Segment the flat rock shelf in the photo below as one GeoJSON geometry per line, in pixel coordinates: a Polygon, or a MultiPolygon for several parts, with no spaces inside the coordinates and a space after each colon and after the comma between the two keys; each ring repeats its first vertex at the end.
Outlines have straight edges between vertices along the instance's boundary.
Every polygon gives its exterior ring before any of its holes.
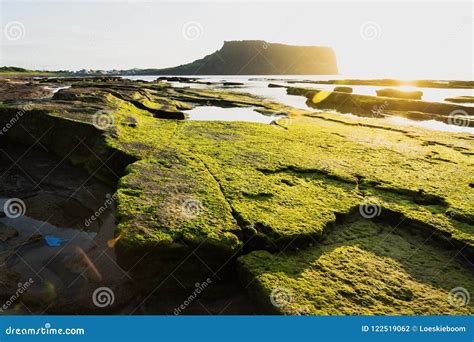
{"type": "MultiPolygon", "coordinates": [[[[474,163],[474,136],[469,133],[436,132],[420,128],[393,124],[374,117],[357,117],[295,108],[249,93],[217,89],[174,87],[169,82],[143,82],[111,77],[30,80],[38,87],[61,88],[46,99],[42,92],[18,91],[16,100],[0,98],[0,127],[5,127],[0,138],[3,153],[0,198],[22,198],[26,204],[26,216],[53,226],[77,230],[96,240],[102,231],[101,221],[94,227],[73,226],[98,210],[108,193],[114,196],[114,207],[100,219],[112,221],[97,250],[80,245],[84,253],[71,251],[70,260],[76,260],[84,275],[80,277],[84,296],[75,298],[83,312],[105,313],[224,314],[238,313],[303,314],[474,314],[473,304],[455,305],[451,291],[459,287],[474,294],[474,163]],[[23,153],[13,156],[14,145],[24,149],[46,149],[49,157],[67,164],[101,194],[95,202],[87,200],[86,191],[66,177],[52,180],[47,170],[55,170],[52,163],[31,158],[33,165],[45,165],[33,179],[45,193],[39,193],[15,162],[23,153]],[[266,123],[214,120],[210,121],[186,120],[186,112],[202,106],[251,109],[272,119],[266,123]],[[91,304],[90,292],[100,286],[111,287],[115,296],[115,304],[103,310],[91,304]],[[43,205],[55,205],[67,211],[73,205],[55,202],[61,192],[77,201],[73,216],[61,211],[50,220],[43,205]],[[95,257],[107,252],[116,268],[102,267],[95,257]],[[34,201],[35,196],[44,196],[49,201],[34,201]],[[42,188],[47,182],[52,194],[42,188]],[[17,169],[16,177],[8,168],[17,169]],[[94,268],[103,276],[98,278],[94,268]]],[[[28,290],[22,300],[31,311],[66,312],[69,302],[28,299],[28,290]]],[[[25,282],[29,272],[19,272],[8,262],[2,266],[11,278],[10,291],[0,291],[0,296],[9,298],[18,281],[25,282]]],[[[11,229],[0,234],[0,244],[20,238],[20,227],[2,217],[0,222],[19,231],[17,237],[11,229]]],[[[54,292],[58,299],[72,290],[57,284],[54,292]]],[[[351,93],[332,94],[334,101],[351,93]]],[[[448,105],[443,103],[441,115],[445,117],[448,105]]]]}

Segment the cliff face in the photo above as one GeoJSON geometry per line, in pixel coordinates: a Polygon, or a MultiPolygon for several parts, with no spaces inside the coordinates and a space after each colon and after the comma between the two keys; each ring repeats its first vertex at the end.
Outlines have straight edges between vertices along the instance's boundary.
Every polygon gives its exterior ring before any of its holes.
{"type": "Polygon", "coordinates": [[[264,41],[230,41],[224,43],[223,47],[219,50],[201,59],[188,64],[181,65],[176,67],[157,70],[155,74],[168,75],[304,75],[337,74],[338,72],[335,54],[332,48],[316,46],[293,46],[289,45],[268,43],[264,41]]]}

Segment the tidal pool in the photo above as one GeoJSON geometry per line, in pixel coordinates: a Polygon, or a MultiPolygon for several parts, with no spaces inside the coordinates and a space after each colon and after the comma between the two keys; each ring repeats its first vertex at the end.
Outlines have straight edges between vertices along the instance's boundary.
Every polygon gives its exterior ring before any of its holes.
{"type": "Polygon", "coordinates": [[[225,108],[213,106],[200,106],[184,112],[189,116],[189,120],[200,121],[243,121],[269,124],[275,120],[284,116],[285,115],[275,116],[265,115],[255,111],[255,107],[241,107],[225,108]]]}

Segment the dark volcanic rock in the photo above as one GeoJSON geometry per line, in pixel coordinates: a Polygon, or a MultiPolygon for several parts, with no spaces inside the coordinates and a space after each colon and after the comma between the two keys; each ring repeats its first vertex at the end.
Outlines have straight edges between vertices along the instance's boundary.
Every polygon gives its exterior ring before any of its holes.
{"type": "Polygon", "coordinates": [[[474,103],[474,96],[458,96],[456,97],[447,98],[444,100],[448,102],[459,103],[474,103]]]}
{"type": "Polygon", "coordinates": [[[273,83],[269,83],[268,86],[270,88],[285,88],[286,86],[273,83]]]}
{"type": "Polygon", "coordinates": [[[379,86],[390,87],[405,86],[409,86],[427,88],[449,88],[472,89],[474,88],[474,81],[459,81],[423,80],[406,81],[393,79],[345,79],[341,80],[328,80],[324,81],[320,80],[315,81],[311,80],[307,80],[303,81],[299,80],[288,81],[288,83],[299,83],[322,84],[349,85],[356,85],[379,86]]]}
{"type": "Polygon", "coordinates": [[[36,83],[22,80],[14,79],[0,79],[0,101],[25,100],[42,99],[51,96],[53,92],[52,89],[43,86],[36,83]]]}
{"type": "Polygon", "coordinates": [[[196,81],[196,78],[182,77],[160,77],[156,79],[159,81],[177,82],[187,83],[191,82],[196,81]]]}
{"type": "Polygon", "coordinates": [[[275,44],[257,40],[231,41],[225,42],[222,48],[214,53],[191,63],[171,68],[156,70],[156,74],[165,75],[277,75],[298,75],[337,74],[338,70],[334,51],[330,47],[312,46],[293,46],[281,44],[275,44]]]}
{"type": "MultiPolygon", "coordinates": [[[[287,93],[291,95],[298,95],[307,97],[307,105],[313,108],[322,109],[336,109],[342,113],[350,113],[363,116],[378,117],[382,117],[387,114],[407,117],[411,119],[422,120],[428,120],[432,119],[447,123],[452,120],[450,114],[457,110],[470,116],[474,115],[474,107],[465,106],[453,104],[408,99],[343,93],[297,87],[287,87],[287,93]]],[[[466,126],[473,127],[474,123],[467,117],[463,119],[466,126]]]]}
{"type": "Polygon", "coordinates": [[[222,85],[225,86],[243,86],[244,84],[245,83],[237,82],[223,82],[222,85]]]}
{"type": "Polygon", "coordinates": [[[339,86],[334,88],[334,91],[338,92],[351,93],[353,92],[353,89],[350,87],[339,86]]]}
{"type": "Polygon", "coordinates": [[[421,91],[402,91],[397,89],[393,89],[388,88],[384,89],[381,89],[376,91],[377,96],[393,97],[395,98],[410,99],[419,100],[422,98],[423,92],[421,91]]]}

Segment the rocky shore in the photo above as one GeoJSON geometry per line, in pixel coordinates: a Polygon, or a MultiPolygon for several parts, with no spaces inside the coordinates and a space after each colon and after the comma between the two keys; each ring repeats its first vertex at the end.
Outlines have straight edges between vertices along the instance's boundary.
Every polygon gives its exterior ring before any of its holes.
{"type": "Polygon", "coordinates": [[[451,80],[447,81],[443,80],[423,80],[405,81],[393,79],[371,79],[367,80],[355,79],[346,79],[342,80],[314,81],[309,80],[303,81],[300,80],[292,82],[297,83],[320,84],[350,85],[356,85],[379,86],[387,87],[408,86],[430,88],[445,88],[472,89],[474,86],[474,81],[467,81],[451,80]]]}
{"type": "MultiPolygon", "coordinates": [[[[384,117],[391,115],[417,120],[435,120],[446,123],[452,123],[453,118],[452,113],[460,113],[465,126],[474,127],[474,107],[470,107],[459,104],[449,103],[433,102],[411,99],[412,94],[403,94],[403,92],[395,91],[396,97],[392,93],[380,92],[378,96],[362,95],[336,91],[328,91],[308,88],[296,87],[286,87],[288,95],[305,96],[307,99],[306,104],[313,108],[323,110],[335,110],[341,113],[348,113],[370,117],[384,117]]],[[[415,97],[422,97],[419,93],[415,97]]]]}
{"type": "MultiPolygon", "coordinates": [[[[96,203],[80,198],[84,212],[78,217],[90,217],[104,201],[104,192],[115,194],[113,235],[104,237],[98,250],[82,247],[87,259],[71,252],[79,260],[76,269],[87,270],[74,305],[89,313],[152,313],[161,306],[159,313],[173,314],[174,308],[210,278],[209,288],[197,297],[218,313],[331,314],[474,314],[473,305],[452,306],[447,298],[453,288],[462,287],[474,294],[474,163],[474,136],[466,133],[448,133],[382,123],[375,117],[346,117],[336,114],[296,109],[246,93],[173,86],[164,81],[148,82],[108,78],[31,79],[24,83],[1,79],[0,89],[16,89],[0,93],[0,142],[3,150],[0,197],[24,199],[27,217],[83,232],[90,231],[84,224],[67,226],[65,217],[49,219],[43,210],[35,210],[38,200],[29,203],[30,196],[46,196],[7,173],[18,158],[9,158],[13,145],[46,149],[48,154],[80,170],[101,190],[96,203]],[[199,106],[255,108],[264,115],[279,117],[270,125],[239,121],[187,121],[185,111],[199,106]],[[93,289],[106,285],[115,291],[115,304],[103,311],[92,305],[90,299],[93,289]],[[120,278],[96,262],[97,252],[110,253],[120,278]],[[104,278],[95,276],[86,260],[90,260],[104,278]]],[[[405,99],[358,95],[347,92],[323,92],[290,86],[288,93],[304,97],[318,109],[334,107],[373,113],[373,108],[388,103],[387,110],[426,113],[442,119],[460,107],[472,114],[472,107],[405,99]]],[[[37,301],[26,293],[21,299],[32,310],[67,313],[70,303],[59,300],[37,301]]],[[[9,282],[9,290],[0,292],[1,299],[9,298],[17,282],[28,273],[17,273],[11,264],[3,263],[1,284],[9,282]]],[[[76,185],[58,182],[68,197],[85,190],[76,185]]],[[[0,243],[15,239],[13,230],[0,225],[0,243]]],[[[56,299],[71,293],[64,277],[62,286],[55,286],[56,299]]],[[[185,313],[200,313],[197,301],[185,313]]],[[[1,257],[11,255],[13,247],[3,247],[1,257]]],[[[34,156],[33,165],[42,164],[34,156]]],[[[51,197],[60,196],[56,189],[51,197]]],[[[60,201],[56,206],[67,209],[60,201]]],[[[8,227],[5,217],[0,222],[8,227]]]]}

